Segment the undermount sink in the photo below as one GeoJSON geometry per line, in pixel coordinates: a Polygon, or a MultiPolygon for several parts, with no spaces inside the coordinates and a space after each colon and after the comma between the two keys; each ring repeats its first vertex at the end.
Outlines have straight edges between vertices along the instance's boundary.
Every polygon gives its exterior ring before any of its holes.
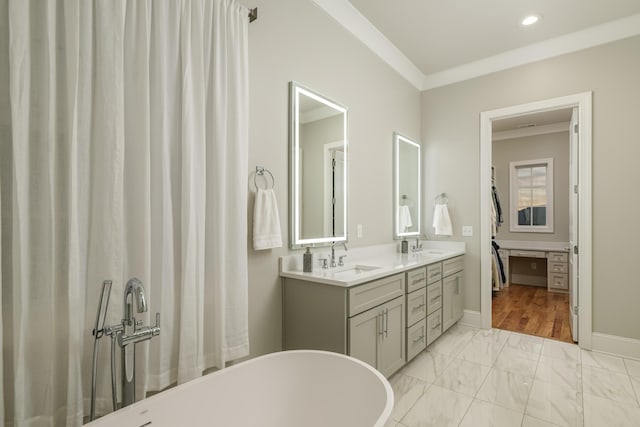
{"type": "Polygon", "coordinates": [[[336,268],[333,272],[334,277],[338,277],[352,275],[357,275],[374,270],[378,269],[381,267],[366,265],[357,264],[353,265],[336,268]]]}
{"type": "Polygon", "coordinates": [[[427,254],[441,255],[445,254],[449,251],[441,250],[428,249],[423,252],[427,254]]]}

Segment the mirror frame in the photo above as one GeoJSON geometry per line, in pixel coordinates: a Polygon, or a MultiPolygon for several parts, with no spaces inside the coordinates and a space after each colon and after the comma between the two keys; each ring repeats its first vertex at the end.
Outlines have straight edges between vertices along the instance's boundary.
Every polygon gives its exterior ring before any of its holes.
{"type": "Polygon", "coordinates": [[[289,106],[289,208],[290,216],[289,220],[290,226],[289,240],[291,249],[297,249],[312,245],[317,246],[325,246],[335,242],[348,242],[348,225],[347,221],[348,203],[348,149],[349,145],[348,138],[348,112],[347,108],[308,88],[292,80],[289,84],[290,101],[289,106]],[[304,239],[300,237],[301,231],[300,207],[301,201],[300,165],[299,126],[300,122],[299,107],[301,94],[309,97],[339,111],[343,114],[344,168],[344,217],[343,221],[344,225],[343,236],[304,239]]]}
{"type": "Polygon", "coordinates": [[[417,236],[421,236],[421,201],[422,183],[421,148],[420,144],[411,139],[396,132],[393,133],[393,149],[394,153],[393,157],[394,161],[393,168],[394,177],[393,206],[393,234],[395,240],[403,239],[407,237],[417,236]],[[399,174],[400,168],[400,147],[401,143],[408,143],[417,148],[418,152],[418,175],[417,198],[416,202],[417,210],[417,231],[407,232],[399,232],[399,221],[398,208],[400,205],[400,178],[399,174]]]}

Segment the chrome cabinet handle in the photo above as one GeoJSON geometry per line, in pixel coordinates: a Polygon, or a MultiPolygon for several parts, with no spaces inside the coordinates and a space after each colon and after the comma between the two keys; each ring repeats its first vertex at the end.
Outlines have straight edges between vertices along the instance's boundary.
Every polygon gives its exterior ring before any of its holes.
{"type": "Polygon", "coordinates": [[[383,323],[383,312],[382,312],[377,315],[377,323],[378,335],[383,336],[384,332],[383,323]]]}
{"type": "Polygon", "coordinates": [[[439,323],[435,325],[431,328],[433,330],[440,327],[440,323],[439,323]]]}
{"type": "Polygon", "coordinates": [[[421,336],[413,340],[413,342],[414,344],[424,340],[424,335],[421,336]]]}
{"type": "Polygon", "coordinates": [[[422,309],[427,304],[423,303],[419,305],[414,307],[413,310],[414,311],[422,309]]]}
{"type": "Polygon", "coordinates": [[[388,309],[385,309],[384,314],[385,323],[384,330],[385,337],[388,337],[388,309]]]}

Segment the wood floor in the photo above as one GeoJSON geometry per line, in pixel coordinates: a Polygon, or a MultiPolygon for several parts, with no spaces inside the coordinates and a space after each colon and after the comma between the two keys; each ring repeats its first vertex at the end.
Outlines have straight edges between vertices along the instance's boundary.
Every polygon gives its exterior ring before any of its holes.
{"type": "Polygon", "coordinates": [[[569,322],[569,295],[550,292],[545,288],[541,287],[512,284],[499,292],[495,292],[492,301],[492,326],[496,328],[573,343],[569,322]]]}

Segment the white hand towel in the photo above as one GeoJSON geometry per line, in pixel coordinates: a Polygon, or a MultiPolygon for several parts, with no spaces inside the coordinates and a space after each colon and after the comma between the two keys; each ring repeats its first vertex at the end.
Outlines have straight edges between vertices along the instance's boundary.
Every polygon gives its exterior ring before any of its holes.
{"type": "Polygon", "coordinates": [[[399,232],[406,232],[408,228],[412,227],[412,220],[410,210],[408,206],[404,205],[399,206],[399,232]]]}
{"type": "Polygon", "coordinates": [[[253,222],[253,234],[254,250],[260,250],[281,247],[282,245],[281,229],[275,193],[273,189],[258,189],[255,199],[253,222]]]}
{"type": "Polygon", "coordinates": [[[435,229],[435,235],[441,235],[452,236],[452,225],[449,214],[447,204],[436,204],[434,213],[433,226],[435,229]]]}

